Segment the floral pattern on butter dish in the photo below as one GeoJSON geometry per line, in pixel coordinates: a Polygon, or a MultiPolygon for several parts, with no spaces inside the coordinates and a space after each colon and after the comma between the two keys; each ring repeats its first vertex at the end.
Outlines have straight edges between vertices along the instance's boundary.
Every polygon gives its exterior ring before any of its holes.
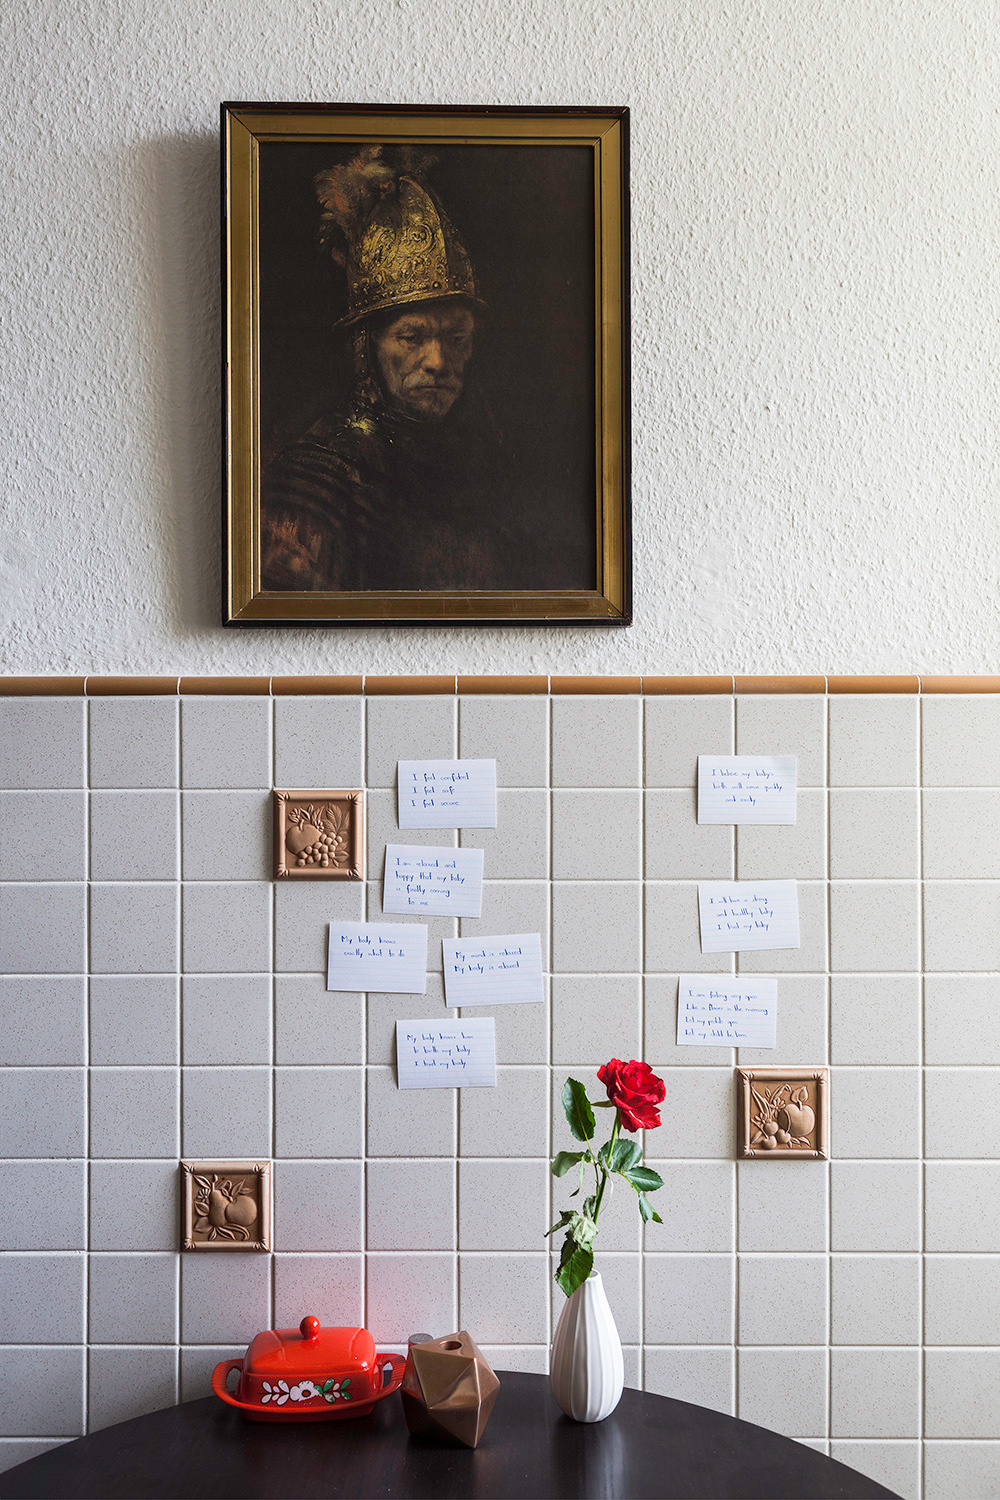
{"type": "Polygon", "coordinates": [[[308,1378],[290,1387],[285,1380],[280,1380],[273,1384],[267,1381],[262,1381],[263,1393],[260,1400],[262,1405],[273,1403],[281,1407],[289,1400],[298,1403],[312,1400],[321,1395],[329,1404],[339,1400],[350,1401],[352,1398],[349,1389],[352,1380],[348,1377],[338,1380],[330,1377],[321,1386],[308,1378]]]}

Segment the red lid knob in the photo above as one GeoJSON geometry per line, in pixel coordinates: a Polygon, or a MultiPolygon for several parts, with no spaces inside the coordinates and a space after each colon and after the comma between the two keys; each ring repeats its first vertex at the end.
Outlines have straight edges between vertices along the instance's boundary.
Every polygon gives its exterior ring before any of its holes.
{"type": "Polygon", "coordinates": [[[300,1331],[304,1339],[309,1340],[313,1340],[318,1337],[321,1327],[320,1320],[314,1316],[305,1316],[300,1324],[300,1331]]]}

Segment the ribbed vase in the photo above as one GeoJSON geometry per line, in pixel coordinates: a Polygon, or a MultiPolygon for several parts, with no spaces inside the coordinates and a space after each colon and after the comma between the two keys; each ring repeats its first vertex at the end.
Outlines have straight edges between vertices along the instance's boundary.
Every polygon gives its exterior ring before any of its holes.
{"type": "Polygon", "coordinates": [[[550,1364],[550,1383],[555,1400],[566,1415],[579,1422],[602,1421],[615,1409],[622,1395],[624,1376],[622,1348],[616,1325],[599,1274],[593,1273],[564,1304],[552,1344],[550,1364]]]}

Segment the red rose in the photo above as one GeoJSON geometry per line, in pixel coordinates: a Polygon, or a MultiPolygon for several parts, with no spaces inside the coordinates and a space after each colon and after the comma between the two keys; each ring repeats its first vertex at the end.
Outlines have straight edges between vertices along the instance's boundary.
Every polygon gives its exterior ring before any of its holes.
{"type": "Polygon", "coordinates": [[[660,1114],[656,1106],[664,1099],[666,1090],[663,1080],[657,1076],[645,1062],[634,1060],[626,1062],[613,1058],[598,1070],[597,1077],[605,1086],[608,1097],[617,1107],[622,1125],[630,1132],[658,1127],[661,1123],[660,1114]]]}

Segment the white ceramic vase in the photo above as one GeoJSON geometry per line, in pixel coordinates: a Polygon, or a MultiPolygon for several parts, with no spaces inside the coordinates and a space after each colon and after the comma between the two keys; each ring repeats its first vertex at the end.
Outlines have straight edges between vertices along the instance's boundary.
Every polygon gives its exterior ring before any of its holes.
{"type": "Polygon", "coordinates": [[[596,1422],[605,1419],[617,1407],[622,1394],[624,1379],[622,1347],[616,1325],[598,1273],[594,1273],[565,1301],[553,1340],[550,1363],[550,1385],[557,1403],[566,1415],[579,1422],[596,1422]]]}

